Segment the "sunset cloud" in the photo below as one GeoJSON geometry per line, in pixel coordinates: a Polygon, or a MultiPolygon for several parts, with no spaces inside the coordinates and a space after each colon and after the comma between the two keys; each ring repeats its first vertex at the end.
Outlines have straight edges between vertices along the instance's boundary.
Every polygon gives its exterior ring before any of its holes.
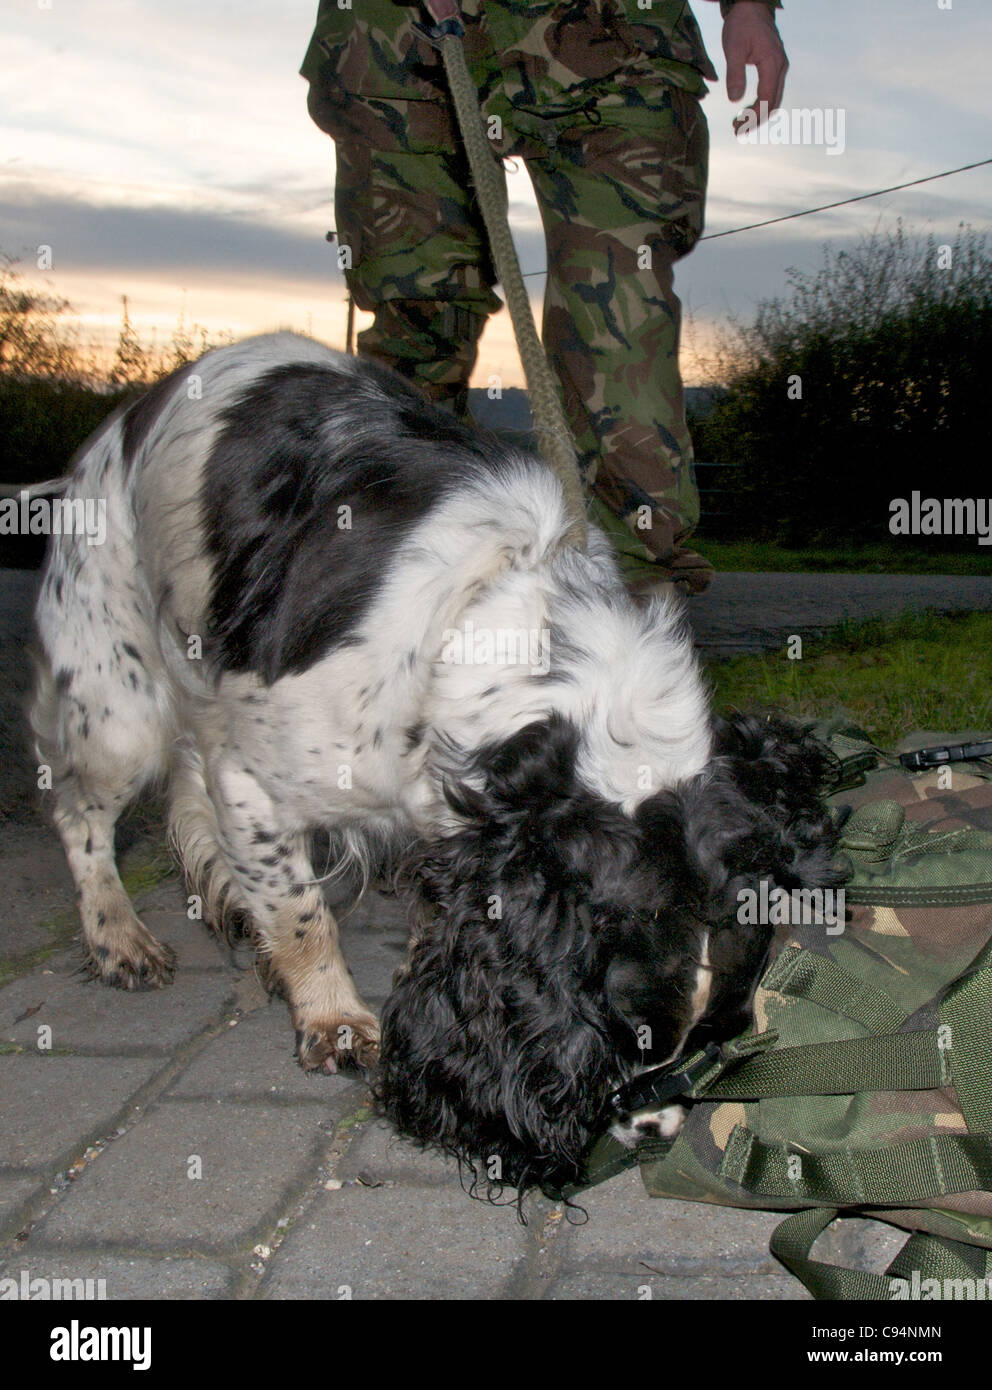
{"type": "MultiPolygon", "coordinates": [[[[4,48],[6,101],[0,127],[0,248],[22,258],[22,271],[34,280],[37,246],[52,246],[51,286],[71,300],[87,332],[108,341],[116,334],[122,293],[141,332],[167,341],[178,316],[239,335],[280,325],[295,327],[341,345],[344,331],[343,283],[324,235],[333,225],[333,145],[306,116],[304,81],[297,74],[316,11],[315,0],[172,3],[52,0],[51,9],[25,3],[7,21],[4,48]]],[[[742,145],[731,133],[732,108],[719,87],[707,99],[712,145],[708,231],[716,232],[893,184],[985,157],[991,102],[986,59],[992,48],[992,15],[963,3],[944,11],[929,3],[791,0],[780,21],[792,63],[786,100],[789,105],[844,111],[845,146],[842,156],[809,145],[742,145]]],[[[960,221],[987,225],[992,204],[992,170],[986,169],[810,218],[704,243],[680,268],[678,285],[697,347],[730,315],[747,315],[758,299],[783,291],[787,266],[813,267],[824,241],[850,239],[901,217],[911,225],[949,235],[960,221]]],[[[520,169],[510,179],[514,227],[524,271],[543,269],[543,239],[530,185],[520,169]]],[[[494,371],[513,385],[520,376],[505,314],[486,331],[477,381],[494,371]]],[[[722,72],[717,6],[695,5],[712,55],[722,72]]],[[[538,300],[544,279],[536,274],[528,282],[538,300]]]]}

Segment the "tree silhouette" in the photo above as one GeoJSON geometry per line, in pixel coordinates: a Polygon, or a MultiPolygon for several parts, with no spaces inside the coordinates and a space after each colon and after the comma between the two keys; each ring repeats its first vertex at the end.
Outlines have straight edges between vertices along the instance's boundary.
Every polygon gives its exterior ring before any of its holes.
{"type": "Polygon", "coordinates": [[[789,294],[762,302],[750,324],[737,324],[724,339],[714,372],[726,390],[695,433],[698,457],[739,465],[722,473],[740,535],[792,544],[889,539],[890,503],[915,491],[938,497],[988,497],[986,401],[992,346],[992,251],[988,237],[962,225],[951,242],[906,234],[901,223],[894,232],[868,235],[850,251],[825,246],[821,268],[810,272],[788,271],[789,294]]]}

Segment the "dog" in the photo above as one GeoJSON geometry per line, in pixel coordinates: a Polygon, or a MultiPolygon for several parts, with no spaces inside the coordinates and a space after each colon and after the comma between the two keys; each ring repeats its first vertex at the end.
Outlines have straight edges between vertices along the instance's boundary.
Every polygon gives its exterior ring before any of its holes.
{"type": "Polygon", "coordinates": [[[153,782],[167,783],[171,840],[209,924],[244,918],[292,1010],[299,1061],[309,1071],[379,1063],[375,1088],[381,1109],[405,1134],[473,1161],[499,1156],[502,1180],[524,1188],[574,1179],[611,1087],[707,1038],[729,1038],[744,1027],[772,931],[736,921],[737,892],[766,878],[786,887],[830,883],[833,834],[816,795],[823,761],[808,738],[783,723],[715,722],[679,604],[670,599],[639,607],[627,594],[606,537],[591,525],[585,551],[561,543],[570,524],[559,483],[541,459],[457,422],[390,371],[292,334],[271,334],[207,353],[113,415],[77,455],[66,497],[106,500],[105,542],[54,536],[37,605],[38,675],[30,715],[39,763],[51,769],[50,805],[75,880],[89,969],[105,983],[129,990],[167,986],[176,961],[136,917],[114,865],[114,825],[123,808],[153,782]],[[329,831],[337,871],[356,865],[366,881],[392,862],[416,926],[408,964],[386,1005],[383,1032],[353,983],[308,848],[316,829],[329,831]]]}

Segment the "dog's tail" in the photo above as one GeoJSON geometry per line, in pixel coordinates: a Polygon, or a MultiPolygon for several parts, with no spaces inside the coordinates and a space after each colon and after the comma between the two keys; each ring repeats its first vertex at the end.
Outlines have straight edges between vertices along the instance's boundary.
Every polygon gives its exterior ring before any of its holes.
{"type": "Polygon", "coordinates": [[[29,484],[23,484],[0,482],[0,498],[16,498],[25,492],[29,498],[48,496],[64,492],[69,483],[71,475],[64,475],[57,478],[29,484]]]}

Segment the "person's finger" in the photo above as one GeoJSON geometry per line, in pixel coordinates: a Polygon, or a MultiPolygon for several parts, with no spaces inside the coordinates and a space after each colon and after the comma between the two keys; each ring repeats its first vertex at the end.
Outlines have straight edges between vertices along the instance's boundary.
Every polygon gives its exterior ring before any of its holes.
{"type": "Polygon", "coordinates": [[[783,52],[782,64],[780,71],[774,109],[781,107],[783,101],[787,75],[789,67],[788,59],[783,52]]]}
{"type": "Polygon", "coordinates": [[[742,99],[746,90],[746,67],[742,49],[731,54],[727,53],[726,87],[728,99],[735,102],[742,99]]]}
{"type": "Polygon", "coordinates": [[[755,104],[760,112],[763,102],[767,103],[765,109],[769,114],[779,106],[784,90],[785,73],[787,68],[787,63],[783,54],[762,55],[758,62],[758,86],[755,104]]]}

